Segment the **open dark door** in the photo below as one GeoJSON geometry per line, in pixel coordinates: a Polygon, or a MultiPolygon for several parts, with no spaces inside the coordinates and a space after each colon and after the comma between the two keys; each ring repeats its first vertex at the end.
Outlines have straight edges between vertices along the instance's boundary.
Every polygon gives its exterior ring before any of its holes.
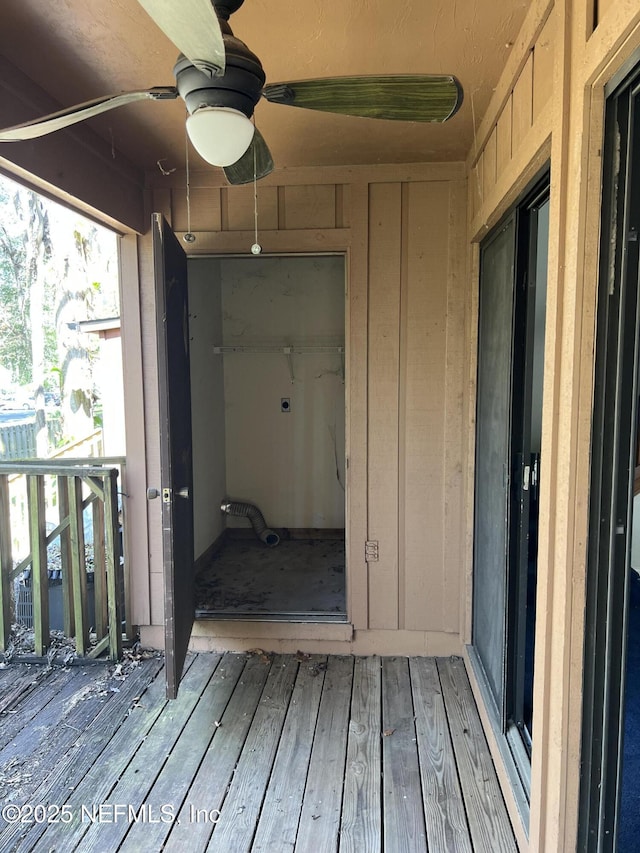
{"type": "Polygon", "coordinates": [[[156,308],[161,462],[161,483],[164,577],[165,643],[167,698],[176,697],[195,615],[194,602],[194,549],[192,493],[192,447],[187,270],[186,256],[162,214],[153,214],[153,240],[156,308]]]}

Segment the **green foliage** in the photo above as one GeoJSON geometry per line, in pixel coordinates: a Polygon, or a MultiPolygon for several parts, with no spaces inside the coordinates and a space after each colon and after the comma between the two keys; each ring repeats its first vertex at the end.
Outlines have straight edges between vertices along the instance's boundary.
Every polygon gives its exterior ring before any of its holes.
{"type": "Polygon", "coordinates": [[[103,413],[102,406],[103,405],[99,404],[93,407],[93,422],[96,429],[102,428],[103,424],[103,413]]]}
{"type": "MultiPolygon", "coordinates": [[[[116,247],[116,237],[89,220],[5,178],[0,176],[0,346],[0,368],[5,379],[9,375],[15,385],[39,386],[60,393],[63,400],[63,417],[71,419],[84,413],[91,424],[90,400],[92,391],[91,364],[98,349],[98,339],[81,331],[78,324],[84,320],[119,316],[116,247]]],[[[67,432],[78,430],[78,423],[64,425],[67,432]]]]}
{"type": "Polygon", "coordinates": [[[3,309],[0,315],[0,364],[10,371],[13,381],[19,384],[24,384],[30,381],[31,365],[31,331],[27,322],[29,306],[29,296],[26,248],[19,224],[21,220],[20,209],[14,188],[4,181],[0,181],[0,299],[3,309]]]}

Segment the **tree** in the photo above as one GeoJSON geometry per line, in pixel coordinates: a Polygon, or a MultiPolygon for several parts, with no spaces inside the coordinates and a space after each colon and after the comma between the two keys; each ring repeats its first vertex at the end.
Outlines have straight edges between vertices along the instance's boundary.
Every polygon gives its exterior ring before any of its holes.
{"type": "Polygon", "coordinates": [[[56,331],[57,335],[59,364],[61,369],[65,434],[71,438],[79,438],[92,431],[93,427],[91,356],[89,339],[80,331],[79,322],[92,316],[94,288],[89,273],[91,245],[76,222],[71,222],[69,216],[57,218],[54,228],[56,249],[55,270],[57,285],[56,331]]]}
{"type": "Polygon", "coordinates": [[[44,320],[46,265],[51,258],[52,248],[49,230],[48,214],[41,197],[29,191],[25,196],[26,208],[24,212],[23,220],[27,226],[23,232],[26,272],[29,291],[29,312],[31,347],[31,382],[36,414],[36,444],[37,456],[42,458],[48,456],[48,437],[45,414],[44,391],[46,369],[45,364],[45,324],[44,320]]]}
{"type": "Polygon", "coordinates": [[[115,236],[80,215],[0,176],[0,294],[3,310],[0,320],[0,366],[10,373],[15,384],[29,386],[35,398],[39,456],[47,456],[44,390],[56,390],[62,392],[64,432],[67,438],[80,438],[93,430],[93,384],[90,364],[97,348],[95,342],[79,330],[79,322],[95,317],[96,308],[103,317],[119,315],[115,236]]]}
{"type": "Polygon", "coordinates": [[[26,260],[25,245],[23,237],[24,227],[20,210],[20,198],[15,187],[8,182],[0,180],[0,294],[3,310],[0,316],[0,364],[9,371],[13,382],[21,385],[29,382],[31,377],[31,337],[28,319],[29,315],[29,290],[26,272],[26,260]]]}

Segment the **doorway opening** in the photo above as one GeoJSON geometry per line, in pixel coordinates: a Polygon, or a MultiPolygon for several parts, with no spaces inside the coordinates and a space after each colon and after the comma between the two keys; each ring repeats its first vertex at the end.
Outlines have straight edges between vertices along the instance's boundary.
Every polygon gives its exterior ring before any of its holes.
{"type": "Polygon", "coordinates": [[[201,257],[188,260],[194,489],[193,494],[196,568],[195,603],[197,618],[299,621],[346,621],[345,498],[345,263],[342,255],[247,257],[201,257]]]}

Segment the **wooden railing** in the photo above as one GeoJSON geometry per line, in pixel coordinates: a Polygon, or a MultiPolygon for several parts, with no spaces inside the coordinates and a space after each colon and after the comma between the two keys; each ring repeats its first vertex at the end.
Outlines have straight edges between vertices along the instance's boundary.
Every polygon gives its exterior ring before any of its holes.
{"type": "Polygon", "coordinates": [[[75,649],[78,656],[94,658],[108,651],[110,659],[118,659],[122,652],[124,581],[118,502],[118,476],[124,465],[123,458],[79,459],[64,459],[0,464],[0,652],[6,650],[10,640],[16,605],[14,591],[16,580],[28,574],[33,604],[34,655],[45,656],[50,646],[48,547],[59,538],[64,632],[65,637],[75,637],[75,649]],[[84,512],[90,506],[92,511],[95,624],[90,625],[88,604],[84,512]],[[14,565],[14,544],[19,538],[11,527],[23,524],[21,504],[26,504],[29,552],[14,565]],[[53,509],[57,509],[57,523],[47,534],[47,513],[50,527],[53,509]]]}

